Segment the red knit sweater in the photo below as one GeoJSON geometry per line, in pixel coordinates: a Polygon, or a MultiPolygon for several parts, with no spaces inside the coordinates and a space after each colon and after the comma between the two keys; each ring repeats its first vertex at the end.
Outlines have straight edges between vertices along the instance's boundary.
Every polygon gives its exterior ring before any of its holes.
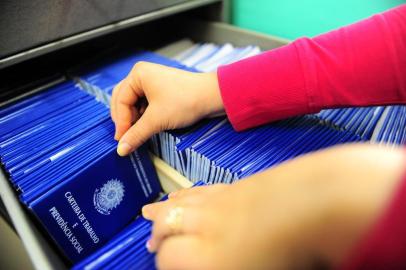
{"type": "MultiPolygon", "coordinates": [[[[343,28],[312,38],[301,38],[288,45],[236,63],[219,68],[218,73],[220,88],[227,116],[236,130],[241,130],[276,120],[302,114],[314,113],[326,108],[394,104],[406,104],[406,4],[343,28]]],[[[406,177],[387,211],[371,231],[368,237],[362,241],[344,265],[345,269],[406,269],[406,177]]]]}

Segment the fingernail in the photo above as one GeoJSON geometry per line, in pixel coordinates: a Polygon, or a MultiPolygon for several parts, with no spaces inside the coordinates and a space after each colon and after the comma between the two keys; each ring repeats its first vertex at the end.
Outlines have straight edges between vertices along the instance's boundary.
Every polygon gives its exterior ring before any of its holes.
{"type": "Polygon", "coordinates": [[[151,253],[152,253],[151,248],[150,240],[147,240],[146,245],[147,250],[151,253]]]}
{"type": "Polygon", "coordinates": [[[151,238],[146,242],[146,246],[147,250],[151,253],[154,253],[155,251],[154,247],[153,246],[152,240],[151,238]]]}
{"type": "Polygon", "coordinates": [[[117,149],[117,151],[118,155],[123,156],[125,156],[129,154],[132,150],[132,149],[131,145],[125,142],[119,142],[117,149]]]}
{"type": "Polygon", "coordinates": [[[150,217],[150,207],[147,205],[143,207],[142,210],[142,214],[144,218],[149,219],[150,217]]]}

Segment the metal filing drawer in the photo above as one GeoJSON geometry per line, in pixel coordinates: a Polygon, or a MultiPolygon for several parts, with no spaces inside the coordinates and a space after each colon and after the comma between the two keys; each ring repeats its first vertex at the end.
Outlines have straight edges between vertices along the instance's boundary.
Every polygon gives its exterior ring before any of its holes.
{"type": "MultiPolygon", "coordinates": [[[[13,225],[25,247],[33,264],[36,269],[64,269],[68,267],[55,251],[53,245],[46,240],[42,232],[39,231],[27,212],[20,203],[15,193],[11,187],[3,171],[0,172],[0,196],[3,203],[13,225]]],[[[170,26],[177,39],[183,38],[187,38],[197,42],[211,42],[221,44],[229,42],[236,46],[257,45],[266,50],[278,47],[288,43],[288,40],[261,34],[241,29],[224,23],[196,20],[192,14],[187,16],[171,21],[172,25],[170,26]]],[[[152,156],[153,162],[157,170],[160,181],[166,193],[177,189],[191,186],[191,183],[159,158],[152,156]]],[[[109,33],[116,28],[104,26],[104,29],[95,30],[91,30],[88,37],[83,33],[79,36],[65,39],[65,43],[61,42],[55,46],[62,47],[69,46],[72,40],[80,39],[84,40],[109,33]]],[[[167,56],[172,56],[183,48],[181,42],[176,45],[167,47],[157,51],[157,52],[167,56]]],[[[26,56],[20,54],[20,58],[10,58],[6,61],[0,62],[0,67],[6,65],[13,65],[21,61],[24,61],[26,56]]],[[[32,52],[35,56],[40,55],[45,55],[49,52],[46,47],[32,52]]],[[[205,4],[218,2],[220,1],[199,1],[205,4]]],[[[165,43],[159,44],[159,40],[156,47],[163,47],[165,43]]],[[[115,23],[116,27],[121,23],[115,23]]],[[[152,35],[159,35],[159,32],[152,35]]]]}

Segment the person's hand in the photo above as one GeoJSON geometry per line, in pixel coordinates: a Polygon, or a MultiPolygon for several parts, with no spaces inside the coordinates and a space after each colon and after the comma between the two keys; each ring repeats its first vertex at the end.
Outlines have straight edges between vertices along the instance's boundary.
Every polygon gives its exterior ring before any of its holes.
{"type": "Polygon", "coordinates": [[[145,142],[154,134],[164,130],[184,127],[192,124],[203,118],[221,115],[224,111],[216,73],[193,73],[146,62],[137,62],[127,77],[118,84],[113,91],[111,102],[111,116],[116,128],[115,139],[120,140],[117,151],[122,156],[127,155],[145,142]]]}
{"type": "Polygon", "coordinates": [[[367,145],[351,145],[331,149],[304,156],[248,178],[232,185],[217,185],[187,189],[173,193],[167,201],[148,205],[143,208],[144,217],[154,222],[152,235],[147,244],[151,252],[157,252],[157,265],[160,269],[310,269],[321,263],[331,267],[338,266],[351,248],[365,233],[386,205],[405,168],[405,160],[403,151],[367,145]]]}

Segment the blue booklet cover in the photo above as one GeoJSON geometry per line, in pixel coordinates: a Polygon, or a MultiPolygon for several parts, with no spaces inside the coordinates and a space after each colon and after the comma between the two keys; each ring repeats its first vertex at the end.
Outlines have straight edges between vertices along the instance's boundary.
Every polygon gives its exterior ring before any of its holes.
{"type": "MultiPolygon", "coordinates": [[[[130,224],[105,245],[101,248],[83,260],[72,267],[72,270],[93,269],[93,270],[104,269],[155,269],[155,254],[148,252],[146,248],[146,242],[150,236],[152,228],[152,223],[142,217],[138,217],[135,221],[130,224]]],[[[201,181],[199,181],[193,185],[196,186],[202,186],[205,184],[201,181]]],[[[161,200],[167,200],[168,196],[164,196],[161,200]]]]}
{"type": "Polygon", "coordinates": [[[129,224],[139,215],[141,207],[155,199],[160,191],[160,187],[156,174],[145,147],[143,147],[128,157],[119,157],[115,151],[110,151],[62,183],[56,186],[30,204],[29,206],[66,256],[73,262],[79,261],[99,248],[129,224]]]}

